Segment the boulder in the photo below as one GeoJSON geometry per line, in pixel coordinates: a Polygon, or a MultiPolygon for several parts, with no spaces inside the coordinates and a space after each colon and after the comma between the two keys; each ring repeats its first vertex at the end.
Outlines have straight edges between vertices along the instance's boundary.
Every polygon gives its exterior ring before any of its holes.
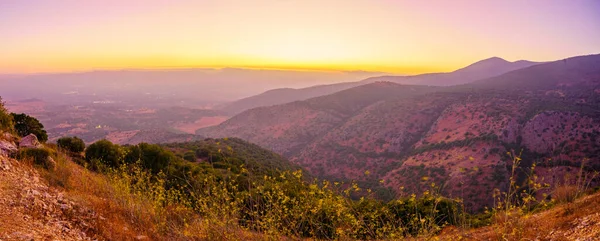
{"type": "Polygon", "coordinates": [[[28,136],[23,137],[19,143],[19,147],[22,148],[38,148],[42,147],[41,143],[39,142],[37,137],[33,134],[26,135],[28,136]]]}
{"type": "Polygon", "coordinates": [[[18,149],[15,143],[8,141],[4,140],[0,140],[0,155],[2,155],[7,156],[17,152],[18,150],[18,149]]]}

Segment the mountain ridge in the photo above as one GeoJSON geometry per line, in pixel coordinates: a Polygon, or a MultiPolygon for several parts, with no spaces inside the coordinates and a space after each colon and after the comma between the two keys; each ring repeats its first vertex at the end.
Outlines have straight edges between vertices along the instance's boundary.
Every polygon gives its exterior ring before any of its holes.
{"type": "Polygon", "coordinates": [[[283,88],[270,90],[257,95],[252,96],[238,100],[223,106],[222,110],[232,114],[238,114],[245,110],[261,106],[270,106],[280,104],[288,103],[293,101],[304,100],[333,93],[365,84],[381,81],[386,81],[404,84],[417,85],[427,85],[440,86],[457,85],[467,83],[481,79],[496,76],[514,70],[531,66],[540,63],[522,60],[511,62],[505,60],[498,57],[492,57],[487,59],[481,60],[469,65],[451,72],[443,73],[430,73],[411,76],[403,76],[387,75],[375,77],[371,77],[357,82],[347,82],[325,85],[320,85],[297,89],[293,88],[283,88]],[[478,68],[478,70],[473,69],[478,68]]]}

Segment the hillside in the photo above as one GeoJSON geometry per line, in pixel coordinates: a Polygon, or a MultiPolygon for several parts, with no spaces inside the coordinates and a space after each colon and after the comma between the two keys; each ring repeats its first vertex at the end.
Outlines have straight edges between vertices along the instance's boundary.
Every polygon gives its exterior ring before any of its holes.
{"type": "Polygon", "coordinates": [[[373,187],[379,187],[382,197],[402,193],[420,193],[431,181],[442,186],[446,195],[464,198],[474,211],[492,203],[492,187],[506,187],[511,157],[505,153],[513,151],[518,154],[523,149],[523,168],[537,162],[536,173],[548,183],[564,182],[555,173],[565,174],[575,171],[583,159],[588,158],[586,165],[592,170],[598,170],[600,162],[600,73],[599,55],[590,55],[537,65],[471,84],[444,88],[399,85],[385,82],[361,86],[330,95],[277,106],[259,108],[244,112],[215,127],[201,129],[198,133],[208,136],[234,136],[253,142],[282,154],[319,177],[335,180],[357,179],[373,187]]]}
{"type": "Polygon", "coordinates": [[[225,105],[222,110],[232,114],[237,114],[249,109],[264,106],[269,106],[305,100],[316,97],[330,94],[347,89],[366,84],[381,81],[393,82],[402,84],[417,85],[446,86],[464,84],[483,79],[493,77],[515,70],[535,65],[540,63],[523,60],[512,62],[496,57],[487,59],[482,60],[465,67],[449,73],[437,73],[423,74],[411,76],[387,76],[373,77],[357,82],[349,82],[327,85],[320,85],[298,89],[287,88],[270,90],[261,94],[241,99],[225,105]]]}
{"type": "Polygon", "coordinates": [[[226,104],[221,110],[231,114],[237,114],[246,110],[264,106],[269,106],[288,103],[295,101],[298,101],[326,95],[357,86],[362,84],[359,82],[349,82],[345,83],[341,83],[326,85],[320,85],[298,89],[289,88],[275,89],[267,91],[258,95],[248,97],[226,104]]]}
{"type": "Polygon", "coordinates": [[[600,210],[597,209],[600,204],[600,194],[596,193],[573,201],[557,205],[548,210],[541,212],[525,216],[521,216],[517,215],[513,216],[508,215],[496,223],[485,227],[467,230],[463,230],[455,228],[448,228],[445,233],[435,237],[441,240],[597,240],[600,235],[600,210]]]}
{"type": "MultiPolygon", "coordinates": [[[[287,240],[307,238],[321,240],[395,240],[402,238],[417,240],[494,239],[504,238],[510,240],[539,237],[552,240],[567,236],[575,238],[589,238],[599,232],[595,225],[600,222],[597,209],[598,195],[585,196],[594,180],[581,172],[587,170],[582,166],[576,171],[577,183],[562,183],[560,188],[551,192],[552,198],[535,199],[539,179],[529,177],[535,190],[515,189],[505,198],[491,196],[501,202],[515,200],[507,205],[494,206],[490,211],[474,215],[467,212],[461,198],[453,199],[441,195],[446,191],[433,184],[424,185],[422,195],[400,197],[385,201],[376,199],[370,188],[351,182],[336,182],[314,179],[284,157],[237,138],[207,139],[199,141],[154,145],[145,143],[121,146],[103,140],[77,150],[72,142],[60,142],[56,145],[38,142],[30,133],[25,137],[14,136],[16,125],[12,126],[4,107],[0,105],[0,240],[287,240]],[[535,203],[522,203],[532,199],[535,203]]],[[[321,97],[322,109],[345,115],[356,113],[363,109],[392,102],[405,103],[416,97],[425,106],[408,106],[401,111],[409,115],[419,108],[424,116],[433,113],[445,105],[439,98],[461,98],[461,94],[432,92],[438,88],[407,86],[381,82],[349,90],[346,95],[321,97]],[[361,93],[360,98],[348,98],[361,93]]],[[[424,153],[431,150],[446,150],[448,146],[437,143],[432,148],[428,142],[421,140],[413,154],[424,153]]],[[[498,139],[485,135],[475,139],[481,141],[494,141],[498,139]]],[[[360,174],[366,177],[378,174],[367,170],[360,174]]],[[[501,188],[502,183],[495,183],[488,189],[501,188]]],[[[520,176],[514,173],[509,178],[520,176]]]]}
{"type": "MultiPolygon", "coordinates": [[[[191,224],[192,228],[176,227],[178,232],[187,232],[189,236],[161,236],[157,233],[152,232],[150,227],[158,224],[153,223],[140,228],[137,220],[127,219],[127,215],[136,214],[121,210],[123,216],[108,206],[100,205],[104,202],[119,207],[133,208],[135,206],[119,206],[118,196],[105,196],[101,192],[88,193],[99,186],[97,182],[103,178],[67,161],[64,171],[75,174],[65,178],[71,183],[67,189],[48,182],[48,175],[39,175],[46,172],[42,169],[34,168],[17,160],[0,155],[0,211],[0,239],[5,240],[168,240],[218,239],[239,240],[285,239],[286,237],[247,232],[239,228],[230,228],[227,232],[220,233],[216,230],[209,236],[192,236],[194,230],[207,230],[207,223],[191,224]],[[87,180],[89,186],[85,189],[73,182],[77,180],[87,180]]],[[[593,194],[570,202],[560,203],[547,210],[527,215],[515,215],[498,219],[490,225],[477,228],[450,226],[443,227],[441,233],[419,236],[408,240],[495,240],[505,238],[509,240],[529,239],[554,240],[594,240],[600,233],[600,212],[598,208],[600,201],[600,194],[593,194]]]]}
{"type": "Polygon", "coordinates": [[[66,197],[64,192],[50,187],[36,170],[13,159],[0,154],[0,240],[92,240],[97,238],[92,235],[95,229],[96,213],[87,206],[77,203],[70,197],[66,197]]]}
{"type": "Polygon", "coordinates": [[[261,178],[266,175],[271,176],[279,175],[284,171],[291,171],[300,170],[300,167],[279,155],[270,151],[264,149],[256,145],[237,138],[224,138],[222,139],[206,139],[190,142],[177,142],[162,144],[163,147],[171,151],[180,157],[185,158],[189,155],[193,155],[192,161],[197,162],[211,162],[216,163],[221,159],[225,162],[214,167],[224,169],[231,168],[234,170],[239,169],[243,166],[255,177],[261,178]]]}
{"type": "Polygon", "coordinates": [[[405,98],[429,92],[436,88],[419,86],[405,86],[387,82],[380,82],[366,85],[339,92],[331,95],[314,98],[306,101],[299,101],[271,107],[260,107],[237,115],[220,125],[199,130],[197,134],[201,135],[225,137],[229,136],[241,138],[268,148],[286,156],[291,156],[302,149],[308,144],[342,123],[361,109],[374,103],[388,99],[405,98]]]}

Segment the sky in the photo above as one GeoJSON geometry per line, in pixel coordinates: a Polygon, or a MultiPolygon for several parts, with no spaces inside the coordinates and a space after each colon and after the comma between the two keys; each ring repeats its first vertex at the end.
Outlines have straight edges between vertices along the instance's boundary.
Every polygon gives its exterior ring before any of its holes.
{"type": "Polygon", "coordinates": [[[600,0],[514,0],[492,1],[470,0],[440,1],[384,0],[184,0],[175,1],[159,0],[37,0],[0,0],[0,74],[83,71],[104,69],[221,67],[376,71],[408,74],[454,70],[482,59],[497,56],[511,61],[523,59],[538,61],[556,60],[572,56],[600,53],[600,0]]]}

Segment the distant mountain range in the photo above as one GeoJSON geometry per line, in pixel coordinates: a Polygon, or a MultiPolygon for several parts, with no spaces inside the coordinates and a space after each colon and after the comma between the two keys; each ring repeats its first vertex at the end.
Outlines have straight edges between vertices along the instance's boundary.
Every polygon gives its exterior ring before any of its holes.
{"type": "Polygon", "coordinates": [[[512,62],[496,57],[487,59],[482,60],[465,67],[452,72],[444,73],[433,73],[410,76],[387,76],[373,77],[357,82],[348,82],[326,85],[320,85],[298,89],[286,88],[270,90],[261,94],[245,98],[226,105],[221,109],[229,113],[236,114],[249,109],[262,106],[268,106],[287,103],[300,100],[304,100],[333,93],[361,85],[381,81],[386,81],[404,84],[419,85],[446,86],[470,83],[474,81],[497,76],[511,71],[535,65],[540,63],[523,60],[512,62]]]}
{"type": "Polygon", "coordinates": [[[355,179],[372,188],[381,196],[421,192],[434,181],[441,188],[445,195],[464,198],[470,209],[478,209],[491,205],[494,187],[507,187],[512,157],[508,153],[522,153],[524,170],[536,162],[535,174],[547,182],[561,182],[560,178],[575,174],[583,159],[590,159],[586,164],[591,170],[600,170],[600,55],[589,55],[540,64],[525,61],[507,62],[497,58],[488,59],[450,73],[431,74],[408,77],[385,77],[368,79],[369,84],[353,87],[333,94],[290,103],[247,110],[214,127],[200,129],[197,134],[212,137],[238,137],[282,154],[320,178],[346,181],[355,179]],[[417,85],[405,85],[410,82],[422,84],[443,83],[462,84],[448,87],[417,85]],[[478,80],[485,72],[492,76],[478,80]]]}

